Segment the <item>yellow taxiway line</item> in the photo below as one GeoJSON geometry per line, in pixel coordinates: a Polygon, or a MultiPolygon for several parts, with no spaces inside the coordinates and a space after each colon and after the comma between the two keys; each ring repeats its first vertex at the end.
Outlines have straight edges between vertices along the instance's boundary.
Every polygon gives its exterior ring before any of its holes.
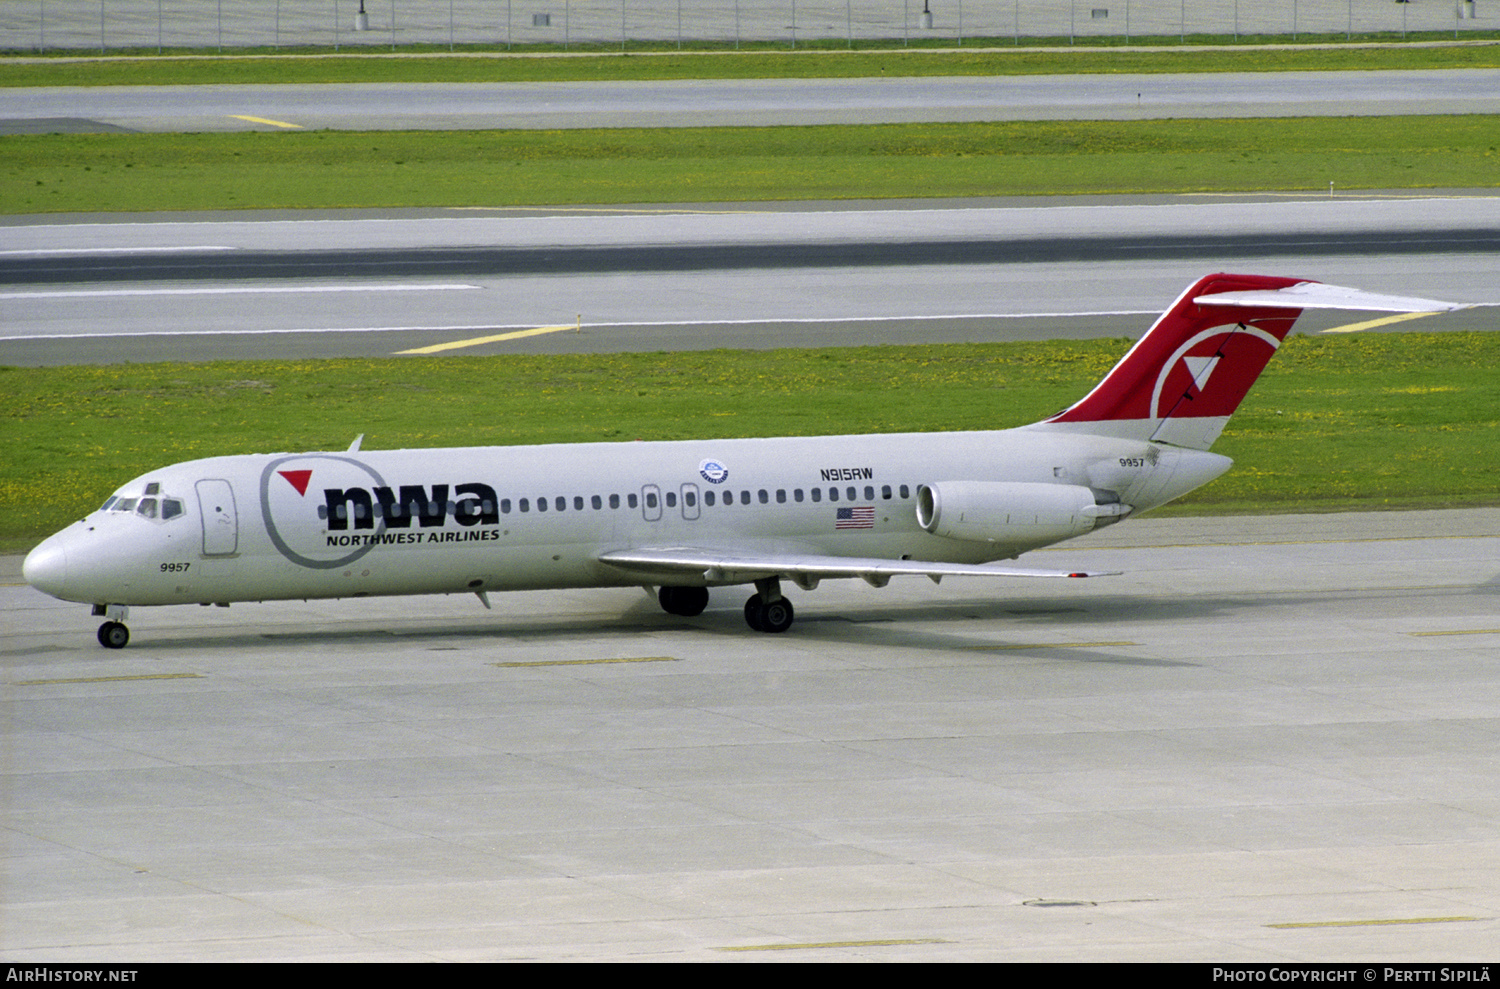
{"type": "Polygon", "coordinates": [[[1437,315],[1437,312],[1419,312],[1415,313],[1402,313],[1367,321],[1344,325],[1323,330],[1322,333],[1351,333],[1430,316],[1437,315]]]}
{"type": "Polygon", "coordinates": [[[1447,917],[1429,917],[1312,922],[1275,923],[1264,925],[1270,928],[1286,929],[1408,925],[1475,922],[1484,918],[1472,916],[1449,916],[1447,917]]]}
{"type": "Polygon", "coordinates": [[[162,680],[196,678],[203,678],[203,674],[191,673],[160,673],[156,674],[123,675],[17,681],[15,685],[24,686],[96,683],[153,680],[162,680]]]}
{"type": "Polygon", "coordinates": [[[581,328],[581,326],[567,325],[545,326],[482,337],[456,341],[400,351],[397,355],[414,355],[429,354],[516,339],[570,330],[577,330],[581,328]]]}
{"type": "Polygon", "coordinates": [[[230,115],[233,119],[237,119],[249,122],[267,125],[287,129],[303,129],[301,125],[248,115],[230,115]]]}
{"type": "Polygon", "coordinates": [[[495,662],[490,665],[500,668],[522,668],[554,666],[604,665],[617,664],[667,662],[679,662],[680,658],[665,656],[648,657],[607,658],[564,660],[495,662]]]}

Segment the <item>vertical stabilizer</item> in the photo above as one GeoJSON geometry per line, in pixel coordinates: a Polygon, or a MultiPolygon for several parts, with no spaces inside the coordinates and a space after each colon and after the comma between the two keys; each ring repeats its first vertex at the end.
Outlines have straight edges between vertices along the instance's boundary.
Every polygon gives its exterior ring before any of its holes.
{"type": "Polygon", "coordinates": [[[1302,311],[1297,299],[1289,297],[1283,305],[1273,292],[1311,283],[1296,279],[1268,276],[1216,274],[1205,277],[1186,290],[1100,383],[1079,402],[1037,426],[1152,441],[1206,451],[1216,439],[1302,311]],[[1245,292],[1269,293],[1269,302],[1224,304],[1206,302],[1204,298],[1245,292]]]}

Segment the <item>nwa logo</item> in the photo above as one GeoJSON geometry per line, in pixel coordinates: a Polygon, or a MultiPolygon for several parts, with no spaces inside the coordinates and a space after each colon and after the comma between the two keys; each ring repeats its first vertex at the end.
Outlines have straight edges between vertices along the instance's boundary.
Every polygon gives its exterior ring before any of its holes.
{"type": "Polygon", "coordinates": [[[1163,365],[1155,382],[1150,407],[1155,418],[1225,416],[1231,415],[1281,343],[1276,336],[1252,324],[1242,324],[1232,328],[1216,327],[1198,334],[1179,347],[1163,365]]]}
{"type": "Polygon", "coordinates": [[[498,538],[499,513],[497,495],[491,486],[478,482],[395,485],[388,482],[370,466],[351,457],[332,455],[297,455],[275,459],[264,468],[260,481],[262,510],[268,534],[280,553],[301,566],[327,570],[350,564],[377,547],[458,542],[487,542],[498,538]]]}

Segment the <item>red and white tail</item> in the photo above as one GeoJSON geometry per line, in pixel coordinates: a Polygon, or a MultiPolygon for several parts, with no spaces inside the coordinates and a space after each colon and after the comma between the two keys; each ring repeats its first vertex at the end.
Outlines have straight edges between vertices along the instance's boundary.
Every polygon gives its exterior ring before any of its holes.
{"type": "Polygon", "coordinates": [[[1187,289],[1097,386],[1079,402],[1034,427],[1152,441],[1203,451],[1211,446],[1305,308],[1361,309],[1402,312],[1434,312],[1464,307],[1454,303],[1380,295],[1298,279],[1221,273],[1204,277],[1187,289]]]}

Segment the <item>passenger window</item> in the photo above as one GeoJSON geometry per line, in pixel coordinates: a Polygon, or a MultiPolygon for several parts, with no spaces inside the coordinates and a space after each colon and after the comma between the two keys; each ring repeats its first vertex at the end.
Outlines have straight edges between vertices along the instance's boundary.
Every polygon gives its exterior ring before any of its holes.
{"type": "Polygon", "coordinates": [[[618,494],[611,494],[609,497],[609,507],[612,509],[618,509],[620,506],[620,498],[618,494]]]}
{"type": "Polygon", "coordinates": [[[776,500],[778,504],[785,504],[787,499],[786,492],[783,488],[776,491],[776,500]]]}
{"type": "Polygon", "coordinates": [[[566,498],[562,496],[558,496],[555,500],[555,509],[560,512],[565,510],[567,503],[566,498]]]}
{"type": "Polygon", "coordinates": [[[685,492],[683,496],[684,500],[684,504],[688,507],[694,507],[698,503],[694,492],[690,490],[685,492]]]}
{"type": "Polygon", "coordinates": [[[595,510],[600,510],[602,507],[602,498],[596,494],[591,497],[591,507],[595,510]]]}
{"type": "Polygon", "coordinates": [[[892,488],[888,485],[883,485],[881,490],[882,492],[882,498],[885,500],[890,500],[893,495],[892,488]]]}
{"type": "Polygon", "coordinates": [[[716,495],[714,491],[710,490],[704,493],[704,504],[711,507],[715,505],[716,501],[716,495]]]}
{"type": "Polygon", "coordinates": [[[804,502],[804,493],[802,489],[794,489],[793,494],[793,500],[798,503],[804,502]]]}
{"type": "Polygon", "coordinates": [[[858,496],[855,488],[851,486],[846,491],[847,500],[854,501],[852,500],[857,500],[858,496]]]}
{"type": "Polygon", "coordinates": [[[676,492],[668,491],[665,495],[666,506],[670,508],[676,507],[676,492]]]}
{"type": "Polygon", "coordinates": [[[584,500],[582,496],[574,496],[574,506],[575,510],[582,510],[584,507],[584,500]]]}
{"type": "Polygon", "coordinates": [[[866,486],[864,490],[864,499],[873,501],[875,499],[875,495],[873,486],[866,486]]]}
{"type": "Polygon", "coordinates": [[[510,514],[512,505],[510,499],[501,499],[500,504],[501,512],[504,514],[510,514]]]}
{"type": "Polygon", "coordinates": [[[769,496],[768,491],[764,489],[760,489],[757,494],[759,502],[762,504],[769,504],[769,496]]]}
{"type": "Polygon", "coordinates": [[[834,502],[839,500],[839,493],[837,487],[830,487],[828,490],[828,495],[829,501],[834,502]]]}
{"type": "Polygon", "coordinates": [[[627,506],[631,509],[635,509],[638,505],[638,499],[636,494],[633,492],[627,495],[627,506]]]}
{"type": "Polygon", "coordinates": [[[521,513],[529,513],[529,499],[525,498],[521,498],[519,501],[519,509],[521,513]]]}
{"type": "Polygon", "coordinates": [[[905,484],[901,484],[899,490],[900,498],[904,500],[909,498],[909,487],[905,484]]]}
{"type": "Polygon", "coordinates": [[[822,489],[815,488],[810,489],[811,501],[815,503],[821,502],[822,498],[822,489]]]}
{"type": "Polygon", "coordinates": [[[658,500],[655,492],[646,493],[645,500],[645,505],[647,508],[656,509],[658,500]]]}

